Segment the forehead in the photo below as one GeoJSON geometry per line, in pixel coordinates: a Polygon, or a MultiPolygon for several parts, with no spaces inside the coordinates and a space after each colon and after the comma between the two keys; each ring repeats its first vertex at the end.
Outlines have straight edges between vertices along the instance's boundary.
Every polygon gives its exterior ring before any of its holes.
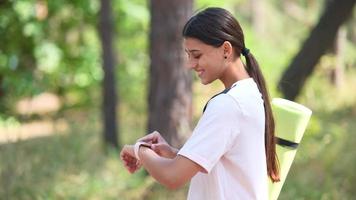
{"type": "Polygon", "coordinates": [[[183,43],[186,51],[190,52],[198,50],[199,51],[203,51],[210,48],[214,48],[212,46],[208,45],[197,39],[193,38],[184,38],[184,39],[183,43]]]}

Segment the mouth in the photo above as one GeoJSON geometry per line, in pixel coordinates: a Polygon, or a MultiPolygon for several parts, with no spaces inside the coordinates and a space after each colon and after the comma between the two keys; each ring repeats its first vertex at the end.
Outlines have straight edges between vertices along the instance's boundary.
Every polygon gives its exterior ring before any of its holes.
{"type": "Polygon", "coordinates": [[[198,70],[196,71],[199,77],[204,73],[204,70],[198,70]]]}

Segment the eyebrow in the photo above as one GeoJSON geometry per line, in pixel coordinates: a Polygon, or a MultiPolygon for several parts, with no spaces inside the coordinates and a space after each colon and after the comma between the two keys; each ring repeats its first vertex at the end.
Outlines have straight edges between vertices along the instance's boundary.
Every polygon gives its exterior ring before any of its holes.
{"type": "Polygon", "coordinates": [[[186,52],[188,53],[188,52],[190,53],[197,52],[201,51],[196,49],[190,50],[185,49],[186,52]]]}

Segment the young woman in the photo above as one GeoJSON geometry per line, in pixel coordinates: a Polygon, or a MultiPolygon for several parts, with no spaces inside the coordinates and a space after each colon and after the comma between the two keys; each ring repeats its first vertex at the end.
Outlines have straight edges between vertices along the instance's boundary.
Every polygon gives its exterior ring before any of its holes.
{"type": "Polygon", "coordinates": [[[184,44],[189,60],[189,67],[195,70],[203,84],[208,84],[218,79],[223,83],[226,89],[221,93],[213,97],[204,108],[204,112],[192,135],[180,150],[171,147],[161,136],[157,131],[142,138],[134,145],[125,145],[121,153],[121,157],[127,169],[132,173],[142,166],[160,183],[170,188],[177,188],[190,181],[188,199],[200,200],[251,199],[268,199],[268,186],[267,182],[268,176],[274,182],[279,180],[278,163],[275,150],[274,129],[274,123],[268,94],[263,76],[255,59],[245,45],[243,32],[238,22],[227,10],[220,8],[207,8],[194,16],[187,22],[183,30],[184,44]],[[245,66],[241,60],[243,55],[247,61],[245,66]]]}

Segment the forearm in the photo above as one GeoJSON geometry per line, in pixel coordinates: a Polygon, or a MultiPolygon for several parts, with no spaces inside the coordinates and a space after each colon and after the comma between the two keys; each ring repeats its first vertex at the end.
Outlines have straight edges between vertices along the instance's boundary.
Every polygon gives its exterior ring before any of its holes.
{"type": "Polygon", "coordinates": [[[144,168],[148,171],[150,175],[163,185],[164,185],[169,188],[174,189],[178,187],[184,183],[182,179],[180,179],[177,175],[175,163],[175,158],[171,159],[169,158],[165,158],[158,155],[152,150],[150,148],[144,147],[141,146],[139,150],[139,156],[141,160],[140,160],[144,168]]]}

